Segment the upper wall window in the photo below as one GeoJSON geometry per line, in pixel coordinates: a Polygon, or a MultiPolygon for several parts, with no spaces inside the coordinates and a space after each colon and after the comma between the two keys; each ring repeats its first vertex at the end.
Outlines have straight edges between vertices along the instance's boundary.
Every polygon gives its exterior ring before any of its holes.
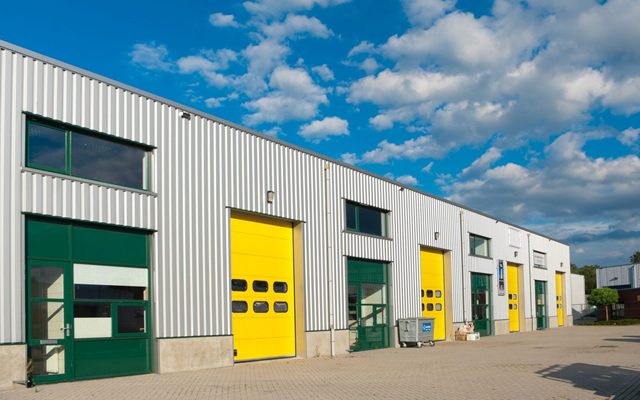
{"type": "Polygon", "coordinates": [[[385,237],[388,235],[387,230],[387,216],[388,212],[380,209],[362,205],[351,201],[346,201],[346,227],[348,231],[356,232],[385,237]]]}
{"type": "Polygon", "coordinates": [[[146,190],[150,189],[149,181],[150,147],[134,144],[85,131],[66,125],[30,119],[27,123],[27,166],[40,169],[127,187],[146,190]]]}
{"type": "Polygon", "coordinates": [[[476,256],[487,257],[491,257],[490,247],[491,239],[477,235],[473,234],[469,234],[470,242],[470,254],[476,256]]]}
{"type": "Polygon", "coordinates": [[[545,269],[547,268],[546,263],[546,254],[541,252],[535,251],[533,251],[533,263],[535,268],[540,268],[545,269]]]}

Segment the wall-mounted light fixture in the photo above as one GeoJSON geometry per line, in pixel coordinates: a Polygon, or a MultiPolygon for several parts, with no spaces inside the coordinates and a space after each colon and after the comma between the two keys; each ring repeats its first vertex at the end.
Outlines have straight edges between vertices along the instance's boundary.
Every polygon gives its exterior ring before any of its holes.
{"type": "Polygon", "coordinates": [[[563,266],[563,262],[561,262],[560,265],[561,269],[563,266]]]}
{"type": "Polygon", "coordinates": [[[267,192],[266,197],[267,203],[272,204],[275,198],[275,192],[270,190],[268,191],[267,192]]]}
{"type": "Polygon", "coordinates": [[[518,251],[514,251],[514,257],[518,257],[518,251]]]}
{"type": "Polygon", "coordinates": [[[437,230],[435,233],[434,231],[434,239],[437,240],[439,239],[440,234],[437,230]]]}
{"type": "Polygon", "coordinates": [[[191,114],[186,112],[184,112],[181,114],[181,118],[188,120],[192,119],[191,118],[191,114]]]}
{"type": "Polygon", "coordinates": [[[399,190],[399,191],[403,192],[401,191],[404,191],[404,187],[400,187],[399,190]]]}

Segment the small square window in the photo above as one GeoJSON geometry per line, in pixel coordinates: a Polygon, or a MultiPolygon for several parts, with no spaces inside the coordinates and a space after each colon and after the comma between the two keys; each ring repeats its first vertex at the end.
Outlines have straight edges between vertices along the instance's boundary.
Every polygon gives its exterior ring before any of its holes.
{"type": "Polygon", "coordinates": [[[490,257],[490,239],[488,238],[473,234],[469,234],[470,248],[470,254],[476,256],[486,257],[490,257]]]}
{"type": "Polygon", "coordinates": [[[255,280],[257,281],[253,281],[253,291],[256,292],[267,292],[269,286],[267,281],[255,280]]]}
{"type": "Polygon", "coordinates": [[[253,311],[256,313],[267,313],[269,310],[269,306],[268,302],[264,301],[255,301],[253,304],[253,311]]]}
{"type": "Polygon", "coordinates": [[[246,313],[248,310],[248,305],[246,301],[232,301],[232,312],[235,313],[246,313]]]}
{"type": "Polygon", "coordinates": [[[426,297],[428,298],[432,298],[434,294],[433,290],[427,290],[426,293],[426,297]]]}
{"type": "Polygon", "coordinates": [[[435,293],[435,297],[437,298],[441,298],[442,296],[442,292],[440,290],[436,290],[435,293]]]}
{"type": "Polygon", "coordinates": [[[274,302],[274,312],[279,313],[286,313],[288,310],[288,303],[286,302],[274,302]]]}
{"type": "Polygon", "coordinates": [[[434,309],[434,305],[430,303],[428,304],[427,305],[427,311],[433,311],[434,309]]]}
{"type": "Polygon", "coordinates": [[[441,311],[442,309],[442,304],[440,303],[436,303],[435,307],[436,311],[441,311]]]}
{"type": "Polygon", "coordinates": [[[232,291],[238,291],[243,292],[247,290],[247,281],[243,279],[232,279],[231,284],[232,291]]]}
{"type": "Polygon", "coordinates": [[[287,293],[288,289],[288,284],[285,282],[274,282],[273,285],[273,291],[276,293],[287,293]]]}

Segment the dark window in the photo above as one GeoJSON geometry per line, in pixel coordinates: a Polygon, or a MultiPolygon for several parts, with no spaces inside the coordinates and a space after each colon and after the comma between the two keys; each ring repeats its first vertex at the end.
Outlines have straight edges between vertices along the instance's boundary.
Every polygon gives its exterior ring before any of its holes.
{"type": "Polygon", "coordinates": [[[477,235],[471,234],[469,235],[470,241],[470,254],[476,256],[489,257],[491,256],[490,247],[490,239],[477,235]]]}
{"type": "Polygon", "coordinates": [[[356,217],[357,211],[357,207],[355,203],[347,202],[346,205],[346,223],[347,229],[352,230],[357,230],[357,215],[356,217]]]}
{"type": "Polygon", "coordinates": [[[75,132],[72,132],[71,163],[71,175],[103,182],[111,183],[123,186],[144,189],[145,167],[146,151],[141,148],[75,132]]]}
{"type": "Polygon", "coordinates": [[[40,123],[29,122],[28,126],[27,141],[27,165],[39,168],[52,169],[60,172],[64,172],[66,168],[66,130],[39,124],[40,123]]]}
{"type": "Polygon", "coordinates": [[[106,302],[102,303],[84,302],[79,302],[74,304],[74,318],[100,318],[111,317],[111,303],[106,302]]]}
{"type": "Polygon", "coordinates": [[[268,290],[268,282],[266,281],[253,281],[253,291],[258,292],[267,292],[268,290]]]}
{"type": "Polygon", "coordinates": [[[424,294],[424,290],[421,290],[421,297],[424,297],[425,293],[424,294]]]}
{"type": "Polygon", "coordinates": [[[145,306],[118,306],[118,333],[145,333],[145,306]]]}
{"type": "Polygon", "coordinates": [[[268,302],[264,301],[255,301],[253,304],[253,311],[256,313],[265,313],[269,311],[269,306],[268,302]]]}
{"type": "Polygon", "coordinates": [[[149,189],[147,180],[149,160],[147,147],[129,143],[90,132],[86,132],[61,124],[48,123],[41,120],[27,122],[27,166],[52,171],[68,175],[139,189],[149,189]]]}
{"type": "Polygon", "coordinates": [[[235,313],[246,313],[248,309],[248,305],[246,301],[232,301],[232,312],[235,313]]]}
{"type": "Polygon", "coordinates": [[[509,304],[508,307],[510,310],[513,309],[513,304],[509,304]]]}
{"type": "Polygon", "coordinates": [[[508,294],[508,299],[511,300],[512,298],[512,294],[508,294]]]}
{"type": "Polygon", "coordinates": [[[75,299],[106,299],[129,300],[144,300],[146,287],[120,286],[100,285],[74,284],[75,292],[75,299]]]}
{"type": "Polygon", "coordinates": [[[288,289],[288,284],[285,282],[274,282],[273,285],[273,291],[277,293],[287,293],[288,289]]]}
{"type": "Polygon", "coordinates": [[[428,304],[427,305],[427,311],[433,311],[434,307],[434,305],[430,303],[428,304]]]}
{"type": "Polygon", "coordinates": [[[387,236],[386,225],[387,211],[382,210],[372,207],[365,206],[354,202],[346,201],[346,230],[379,236],[387,236]]]}
{"type": "Polygon", "coordinates": [[[425,311],[425,306],[423,302],[421,305],[422,312],[423,311],[425,311]]]}
{"type": "Polygon", "coordinates": [[[288,310],[288,303],[286,302],[274,302],[274,312],[279,313],[286,313],[288,310]]]}
{"type": "Polygon", "coordinates": [[[231,285],[232,291],[241,291],[243,292],[247,290],[247,281],[243,279],[232,279],[231,281],[231,285]]]}
{"type": "Polygon", "coordinates": [[[428,298],[432,298],[433,296],[433,290],[427,290],[426,293],[426,297],[428,298]]]}

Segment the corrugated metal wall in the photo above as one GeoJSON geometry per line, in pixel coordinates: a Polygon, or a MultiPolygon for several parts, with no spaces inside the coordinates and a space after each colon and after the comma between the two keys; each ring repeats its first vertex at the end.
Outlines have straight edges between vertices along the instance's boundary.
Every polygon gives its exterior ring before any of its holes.
{"type": "MultiPolygon", "coordinates": [[[[329,304],[333,304],[337,329],[347,328],[346,257],[358,257],[391,262],[391,319],[419,315],[419,246],[428,246],[450,251],[452,273],[454,321],[464,321],[463,306],[470,317],[468,299],[462,295],[464,261],[465,285],[469,286],[469,270],[495,274],[496,258],[510,259],[506,224],[400,186],[210,118],[199,115],[184,120],[180,107],[68,68],[56,66],[3,48],[0,52],[0,201],[0,258],[2,265],[0,272],[0,343],[24,341],[24,276],[22,212],[32,213],[155,230],[153,249],[154,334],[159,337],[226,335],[231,334],[229,278],[229,209],[245,210],[303,223],[305,277],[305,319],[307,331],[329,329],[329,304]],[[153,193],[125,189],[23,168],[24,111],[156,147],[152,171],[153,193]],[[344,232],[344,200],[347,199],[389,210],[390,238],[378,238],[344,232]],[[468,231],[493,238],[494,261],[468,256],[468,231]],[[274,204],[266,203],[266,191],[276,192],[274,204]]],[[[560,258],[568,269],[568,248],[558,243],[560,258]]],[[[527,264],[528,246],[512,261],[527,264]]],[[[549,240],[530,234],[544,242],[549,240]]]]}
{"type": "Polygon", "coordinates": [[[635,288],[636,280],[634,276],[634,264],[628,264],[626,265],[613,266],[597,269],[597,288],[628,285],[635,288]]]}

